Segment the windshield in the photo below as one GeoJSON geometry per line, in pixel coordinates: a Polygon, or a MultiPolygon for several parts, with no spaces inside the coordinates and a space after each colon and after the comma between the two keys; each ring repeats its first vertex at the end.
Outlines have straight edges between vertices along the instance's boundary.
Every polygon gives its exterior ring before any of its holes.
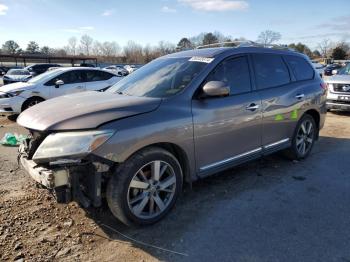
{"type": "Polygon", "coordinates": [[[107,90],[108,92],[119,93],[135,96],[157,97],[161,98],[164,97],[168,97],[178,93],[186,88],[193,78],[198,75],[207,64],[203,62],[188,61],[191,59],[189,58],[160,58],[142,67],[120,81],[109,89],[107,90]]]}
{"type": "Polygon", "coordinates": [[[16,69],[12,69],[8,71],[7,74],[8,75],[30,75],[30,72],[26,70],[16,69]]]}
{"type": "Polygon", "coordinates": [[[53,69],[55,70],[51,70],[34,77],[27,82],[30,83],[38,83],[40,81],[44,81],[49,80],[54,76],[58,74],[58,72],[63,71],[59,69],[53,69]]]}
{"type": "Polygon", "coordinates": [[[350,75],[350,64],[347,64],[345,67],[341,68],[338,72],[339,75],[350,75]]]}

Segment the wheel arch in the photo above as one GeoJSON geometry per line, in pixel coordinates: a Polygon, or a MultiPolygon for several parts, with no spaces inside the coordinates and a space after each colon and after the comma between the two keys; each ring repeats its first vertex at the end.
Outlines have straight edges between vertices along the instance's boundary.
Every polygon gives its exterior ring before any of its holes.
{"type": "Polygon", "coordinates": [[[173,143],[167,142],[160,142],[158,143],[154,143],[141,148],[135,152],[133,154],[150,147],[156,147],[161,148],[168,151],[176,157],[180,164],[183,172],[183,178],[186,182],[190,183],[192,182],[190,168],[190,164],[189,159],[185,150],[179,146],[173,143]]]}
{"type": "MultiPolygon", "coordinates": [[[[317,110],[313,109],[311,109],[307,110],[304,114],[304,115],[306,114],[311,116],[314,120],[316,124],[318,130],[319,132],[320,124],[320,114],[317,110]]],[[[318,131],[317,134],[317,138],[318,140],[319,133],[318,131]]]]}
{"type": "Polygon", "coordinates": [[[46,99],[40,96],[36,95],[34,96],[32,96],[28,98],[23,102],[21,107],[21,111],[24,111],[26,104],[30,101],[35,99],[39,99],[43,101],[47,100],[46,99]]]}

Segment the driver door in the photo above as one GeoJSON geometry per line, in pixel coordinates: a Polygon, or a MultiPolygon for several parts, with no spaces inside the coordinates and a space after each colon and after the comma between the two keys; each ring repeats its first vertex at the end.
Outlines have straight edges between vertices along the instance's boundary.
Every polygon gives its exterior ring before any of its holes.
{"type": "Polygon", "coordinates": [[[82,70],[74,70],[66,72],[65,72],[51,80],[49,84],[50,86],[50,93],[49,91],[50,98],[52,98],[64,95],[75,93],[82,92],[86,90],[86,84],[83,77],[82,70]],[[57,80],[62,80],[64,84],[62,85],[56,85],[57,80]]]}
{"type": "Polygon", "coordinates": [[[197,171],[200,176],[205,176],[211,174],[248,159],[260,156],[261,152],[261,127],[262,123],[261,100],[258,94],[252,89],[249,65],[246,55],[227,59],[222,62],[209,75],[203,85],[207,82],[212,81],[224,81],[230,88],[230,95],[225,97],[208,97],[193,99],[192,104],[193,121],[197,171]]]}

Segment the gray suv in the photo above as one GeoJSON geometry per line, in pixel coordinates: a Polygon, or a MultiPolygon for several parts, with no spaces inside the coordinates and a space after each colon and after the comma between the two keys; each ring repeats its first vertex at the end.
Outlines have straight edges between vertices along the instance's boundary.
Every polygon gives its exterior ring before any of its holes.
{"type": "Polygon", "coordinates": [[[105,196],[113,215],[126,224],[150,224],[159,220],[169,212],[181,192],[184,181],[189,183],[250,160],[284,149],[295,159],[302,159],[308,156],[319,133],[324,124],[326,111],[326,87],[305,55],[291,51],[257,47],[223,47],[185,51],[158,58],[125,78],[104,92],[87,92],[55,98],[28,109],[19,116],[18,123],[28,129],[31,135],[20,148],[21,163],[28,173],[39,183],[55,192],[58,202],[78,201],[84,208],[90,205],[98,207],[105,196]]]}

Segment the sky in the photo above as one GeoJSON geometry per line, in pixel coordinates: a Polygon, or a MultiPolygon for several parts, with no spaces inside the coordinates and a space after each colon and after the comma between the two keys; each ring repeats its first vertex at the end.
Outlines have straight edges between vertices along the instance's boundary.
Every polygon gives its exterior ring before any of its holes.
{"type": "Polygon", "coordinates": [[[343,40],[350,41],[350,0],[244,0],[238,1],[228,0],[103,0],[0,0],[0,45],[7,40],[15,40],[24,49],[29,41],[36,41],[41,46],[45,45],[56,48],[66,45],[68,38],[73,36],[80,38],[82,34],[87,34],[99,41],[116,41],[120,46],[124,46],[128,40],[132,40],[142,45],[150,44],[155,45],[162,40],[177,44],[182,37],[189,37],[197,35],[202,32],[210,32],[217,31],[235,38],[243,37],[255,41],[261,31],[270,30],[280,32],[282,36],[280,43],[287,44],[294,42],[302,42],[314,49],[324,39],[329,39],[334,42],[343,40]]]}

